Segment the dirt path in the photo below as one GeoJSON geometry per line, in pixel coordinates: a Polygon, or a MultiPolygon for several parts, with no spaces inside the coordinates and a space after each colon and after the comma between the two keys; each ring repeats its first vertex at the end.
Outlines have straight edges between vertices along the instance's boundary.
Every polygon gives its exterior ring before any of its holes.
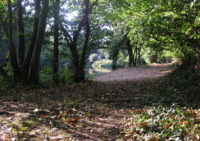
{"type": "Polygon", "coordinates": [[[98,81],[110,82],[111,81],[116,83],[97,83],[69,84],[58,86],[54,86],[46,88],[22,88],[10,89],[4,93],[0,93],[0,140],[10,141],[26,140],[41,141],[45,140],[52,141],[116,141],[125,141],[129,138],[123,137],[124,127],[124,121],[128,116],[129,110],[135,107],[139,107],[138,98],[146,94],[147,90],[153,85],[152,78],[156,78],[162,76],[173,69],[164,65],[154,65],[152,66],[146,66],[124,69],[120,69],[113,72],[96,77],[97,82],[98,81]]]}
{"type": "Polygon", "coordinates": [[[95,80],[98,81],[106,82],[121,81],[139,80],[150,79],[159,77],[163,76],[167,73],[171,72],[172,70],[172,68],[167,65],[159,64],[152,64],[154,65],[142,66],[134,67],[132,68],[118,69],[112,72],[101,75],[96,77],[95,80]]]}

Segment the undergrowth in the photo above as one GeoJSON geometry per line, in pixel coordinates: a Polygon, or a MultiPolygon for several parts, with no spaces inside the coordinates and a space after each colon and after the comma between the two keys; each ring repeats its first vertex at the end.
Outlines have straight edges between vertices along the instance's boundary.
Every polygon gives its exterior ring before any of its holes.
{"type": "Polygon", "coordinates": [[[129,111],[130,117],[126,121],[125,125],[127,130],[125,130],[125,135],[129,138],[131,138],[136,141],[138,140],[151,141],[162,141],[166,140],[175,141],[196,141],[200,140],[200,102],[200,73],[177,69],[165,77],[160,79],[156,82],[154,87],[150,88],[149,95],[144,96],[140,100],[141,109],[133,109],[129,111]]]}

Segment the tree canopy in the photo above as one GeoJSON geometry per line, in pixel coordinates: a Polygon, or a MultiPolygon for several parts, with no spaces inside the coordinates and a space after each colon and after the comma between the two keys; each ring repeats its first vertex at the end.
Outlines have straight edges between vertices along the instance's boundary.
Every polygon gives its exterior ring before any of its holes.
{"type": "Polygon", "coordinates": [[[62,67],[60,64],[64,61],[72,71],[73,80],[77,82],[85,81],[84,72],[84,68],[87,63],[87,59],[91,51],[95,49],[106,49],[110,54],[110,59],[113,60],[113,68],[117,68],[117,62],[119,62],[120,56],[124,56],[122,62],[127,58],[128,66],[134,66],[138,64],[146,63],[144,55],[148,56],[150,62],[161,62],[162,58],[170,57],[180,61],[184,69],[193,68],[199,65],[200,59],[200,51],[199,47],[200,41],[200,3],[196,0],[183,1],[173,0],[155,0],[151,1],[145,0],[80,0],[81,1],[71,0],[68,1],[64,0],[30,0],[26,1],[22,0],[2,0],[0,3],[1,12],[0,16],[1,40],[2,53],[8,52],[7,58],[2,59],[0,68],[3,78],[11,77],[17,83],[31,82],[38,83],[40,77],[39,75],[42,68],[43,60],[51,61],[50,66],[54,81],[59,81],[59,73],[62,67]],[[51,54],[50,60],[42,54],[51,54]],[[7,74],[9,70],[11,73],[7,74]]]}

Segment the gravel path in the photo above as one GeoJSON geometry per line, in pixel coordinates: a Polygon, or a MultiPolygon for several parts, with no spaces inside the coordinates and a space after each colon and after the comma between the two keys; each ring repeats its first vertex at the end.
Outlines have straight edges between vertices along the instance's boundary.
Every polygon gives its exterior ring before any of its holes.
{"type": "Polygon", "coordinates": [[[107,82],[114,82],[136,80],[136,81],[140,80],[144,80],[148,79],[157,78],[163,76],[167,73],[171,72],[174,69],[168,65],[162,64],[153,64],[151,65],[143,66],[139,66],[131,68],[128,68],[118,69],[109,73],[104,74],[96,77],[95,78],[96,81],[107,82]]]}

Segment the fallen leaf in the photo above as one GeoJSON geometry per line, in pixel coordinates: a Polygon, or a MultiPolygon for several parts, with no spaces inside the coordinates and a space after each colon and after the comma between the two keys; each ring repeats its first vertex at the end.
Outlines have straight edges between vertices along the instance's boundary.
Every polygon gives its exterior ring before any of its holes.
{"type": "Polygon", "coordinates": [[[148,124],[148,122],[142,122],[138,123],[138,126],[143,126],[148,124]]]}
{"type": "Polygon", "coordinates": [[[65,121],[70,123],[75,122],[76,122],[80,119],[77,118],[75,119],[65,119],[65,121]]]}
{"type": "Polygon", "coordinates": [[[163,126],[164,129],[169,128],[167,127],[171,126],[171,124],[167,124],[163,126]]]}
{"type": "Polygon", "coordinates": [[[189,122],[187,121],[182,121],[181,124],[189,124],[189,122]]]}

